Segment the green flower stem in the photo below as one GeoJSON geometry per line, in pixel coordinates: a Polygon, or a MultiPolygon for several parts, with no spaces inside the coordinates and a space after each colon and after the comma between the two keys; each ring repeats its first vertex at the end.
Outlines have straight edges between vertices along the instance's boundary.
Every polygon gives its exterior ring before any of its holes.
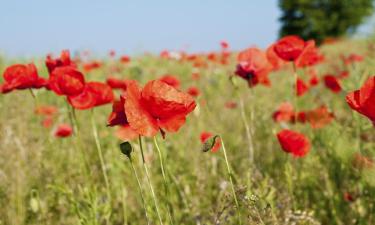
{"type": "Polygon", "coordinates": [[[157,141],[156,137],[153,138],[154,144],[158,152],[160,164],[161,167],[164,184],[164,187],[167,200],[168,215],[170,220],[171,224],[173,224],[174,219],[171,202],[170,203],[169,194],[170,190],[169,189],[169,183],[166,176],[165,171],[164,163],[163,161],[163,157],[159,146],[157,141]]]}
{"type": "Polygon", "coordinates": [[[129,157],[129,159],[133,172],[133,173],[136,178],[140,194],[142,202],[143,208],[144,208],[145,216],[147,220],[147,224],[150,224],[149,218],[147,212],[146,204],[142,189],[141,183],[140,182],[139,177],[134,166],[133,162],[131,157],[129,157]]]}
{"type": "Polygon", "coordinates": [[[238,217],[240,225],[241,223],[242,225],[241,217],[240,206],[238,201],[237,198],[234,186],[233,180],[233,176],[229,163],[227,156],[226,149],[222,138],[220,137],[221,142],[224,156],[228,173],[231,186],[233,196],[237,209],[238,217]]]}
{"type": "Polygon", "coordinates": [[[142,140],[141,136],[139,136],[139,144],[141,152],[142,157],[143,165],[145,171],[148,184],[152,194],[152,196],[156,210],[160,224],[163,225],[163,224],[160,213],[156,198],[155,192],[153,187],[151,181],[148,169],[146,165],[143,151],[142,140]]]}
{"type": "Polygon", "coordinates": [[[98,155],[100,160],[101,168],[103,175],[105,183],[106,191],[107,196],[109,204],[111,204],[111,198],[110,187],[107,173],[104,160],[101,146],[100,141],[98,135],[97,128],[95,122],[94,114],[94,110],[92,108],[91,113],[91,122],[93,133],[93,134],[95,141],[98,155]]]}

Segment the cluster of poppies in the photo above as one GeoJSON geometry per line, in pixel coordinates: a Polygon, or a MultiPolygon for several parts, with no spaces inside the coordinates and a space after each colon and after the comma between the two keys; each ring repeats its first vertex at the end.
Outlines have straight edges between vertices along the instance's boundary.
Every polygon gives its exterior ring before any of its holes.
{"type": "MultiPolygon", "coordinates": [[[[313,66],[323,62],[325,59],[316,46],[314,40],[305,41],[297,36],[292,35],[284,37],[268,47],[266,51],[253,47],[240,52],[237,57],[237,65],[235,74],[248,82],[249,87],[253,87],[259,84],[266,86],[270,86],[269,74],[273,71],[278,70],[283,67],[290,61],[293,66],[293,72],[295,76],[295,94],[297,97],[305,95],[309,89],[317,85],[320,80],[313,66]],[[297,73],[298,68],[303,68],[308,71],[309,79],[307,84],[297,73]]],[[[295,111],[293,106],[289,101],[281,104],[272,116],[275,122],[305,123],[309,123],[313,129],[321,128],[330,123],[334,118],[334,114],[328,110],[326,106],[322,105],[314,109],[305,111],[295,111]]],[[[374,77],[370,77],[361,89],[348,94],[346,99],[351,108],[364,115],[374,122],[375,114],[375,105],[373,104],[375,99],[374,82],[374,77]]],[[[277,137],[283,150],[297,157],[301,157],[305,155],[310,151],[311,145],[309,140],[301,133],[287,129],[284,129],[277,134],[277,137]]],[[[323,76],[324,86],[334,93],[339,93],[343,90],[339,81],[349,76],[349,72],[345,71],[340,71],[338,75],[327,74],[323,76]]],[[[356,54],[350,54],[348,57],[342,56],[342,60],[345,66],[358,62],[363,61],[363,57],[356,54]]]]}
{"type": "MultiPolygon", "coordinates": [[[[127,140],[132,139],[140,135],[149,137],[155,135],[160,131],[164,136],[166,132],[176,132],[185,122],[187,115],[194,110],[196,104],[193,96],[199,95],[199,90],[192,88],[188,89],[190,94],[178,91],[179,81],[172,76],[165,76],[158,80],[149,81],[142,89],[135,80],[122,80],[114,78],[108,78],[106,83],[98,82],[94,81],[86,82],[84,75],[79,71],[76,65],[71,59],[68,51],[62,51],[60,58],[54,59],[49,55],[46,60],[46,64],[49,74],[49,78],[45,79],[38,76],[37,70],[34,64],[23,65],[19,64],[8,67],[4,72],[4,78],[5,82],[1,86],[1,93],[7,93],[15,89],[20,89],[45,88],[52,91],[59,96],[65,96],[68,103],[75,109],[83,110],[113,102],[113,111],[108,119],[108,126],[121,125],[122,138],[127,140]],[[119,100],[114,100],[113,89],[121,89],[122,93],[119,100]]],[[[49,127],[51,122],[52,117],[56,112],[55,108],[48,106],[36,108],[36,113],[45,117],[43,123],[45,127],[49,127]]],[[[55,132],[56,136],[63,137],[69,136],[72,130],[69,125],[63,125],[55,132]]]]}

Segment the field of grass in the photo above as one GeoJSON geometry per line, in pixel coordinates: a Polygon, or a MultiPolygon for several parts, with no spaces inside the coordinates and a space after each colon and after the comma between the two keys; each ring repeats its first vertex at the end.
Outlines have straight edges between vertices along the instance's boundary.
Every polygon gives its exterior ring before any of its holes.
{"type": "MultiPolygon", "coordinates": [[[[314,67],[320,78],[327,74],[337,75],[342,71],[349,71],[349,77],[340,80],[343,91],[334,93],[321,82],[296,100],[293,91],[293,69],[290,64],[270,74],[271,86],[265,87],[260,85],[250,88],[243,79],[236,77],[230,78],[236,69],[236,54],[232,53],[227,64],[199,55],[200,61],[169,59],[147,54],[133,58],[127,63],[122,63],[116,58],[97,59],[102,65],[98,68],[84,72],[86,80],[104,82],[109,75],[122,79],[136,79],[143,85],[148,81],[170,73],[181,81],[180,89],[184,91],[193,86],[200,90],[200,95],[195,98],[197,106],[177,133],[166,133],[165,139],[159,134],[154,138],[142,137],[145,164],[143,164],[138,138],[130,141],[132,147],[131,160],[121,153],[119,145],[123,142],[114,135],[117,127],[106,127],[107,119],[112,110],[110,104],[90,110],[75,110],[74,114],[64,98],[44,89],[33,90],[34,98],[27,89],[0,95],[0,225],[37,224],[248,224],[357,224],[364,225],[375,224],[375,131],[369,119],[350,109],[345,99],[346,93],[359,89],[366,79],[375,73],[375,43],[370,40],[346,40],[321,47],[326,61],[314,67]],[[324,104],[335,118],[320,129],[313,129],[309,123],[276,123],[272,116],[282,102],[294,103],[298,111],[314,109],[324,104]],[[311,151],[304,157],[296,158],[282,150],[275,134],[286,128],[299,131],[310,139],[311,151]],[[200,137],[202,131],[220,135],[221,147],[217,152],[203,152],[200,137]],[[42,116],[34,114],[35,108],[43,105],[52,105],[58,108],[50,128],[42,126],[42,116]],[[78,128],[76,133],[66,138],[54,137],[55,126],[66,123],[78,128]],[[353,53],[364,56],[364,61],[343,64],[341,54],[345,57],[353,53]],[[192,78],[192,73],[199,73],[199,78],[192,78]],[[99,136],[95,140],[95,127],[99,136]],[[101,148],[102,158],[98,149],[97,143],[101,148]],[[253,148],[253,159],[250,153],[253,148]]],[[[35,62],[40,76],[49,77],[43,59],[19,60],[0,58],[0,73],[11,64],[35,62]]],[[[308,69],[298,69],[298,76],[308,81],[308,69]]],[[[83,71],[82,64],[78,63],[79,68],[83,71]]],[[[116,90],[115,97],[121,93],[116,90]]]]}

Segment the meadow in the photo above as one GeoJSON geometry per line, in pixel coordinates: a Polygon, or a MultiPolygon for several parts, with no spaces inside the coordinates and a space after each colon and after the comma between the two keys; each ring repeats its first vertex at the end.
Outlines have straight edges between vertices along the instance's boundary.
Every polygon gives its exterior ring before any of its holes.
{"type": "MultiPolygon", "coordinates": [[[[249,85],[248,78],[235,75],[238,62],[238,52],[232,52],[225,42],[216,52],[196,54],[170,51],[129,57],[114,52],[102,58],[86,52],[71,56],[76,68],[83,73],[86,81],[97,81],[110,84],[117,100],[122,92],[126,96],[126,104],[130,104],[129,83],[124,80],[136,80],[143,86],[150,81],[164,77],[164,82],[190,94],[187,101],[193,99],[195,106],[185,113],[186,121],[178,121],[177,133],[159,127],[152,135],[130,134],[120,126],[108,126],[112,103],[84,110],[74,109],[64,96],[59,96],[47,88],[20,88],[8,92],[3,85],[0,103],[0,225],[37,224],[283,224],[313,224],[364,225],[375,224],[375,132],[371,120],[350,107],[346,99],[347,94],[359,89],[375,72],[375,43],[372,39],[352,40],[343,39],[323,44],[318,51],[325,57],[312,65],[294,68],[292,62],[285,62],[267,73],[268,81],[249,85]],[[278,133],[286,129],[297,131],[308,138],[310,148],[296,154],[281,146],[278,133]],[[303,89],[297,98],[294,87],[296,75],[304,81],[303,89]],[[331,86],[327,75],[335,77],[340,85],[340,89],[331,86]],[[310,116],[306,119],[301,117],[306,114],[310,116]],[[305,112],[297,116],[297,112],[305,112]]],[[[0,60],[0,74],[13,64],[35,63],[40,77],[48,78],[50,73],[45,64],[46,58],[22,59],[9,59],[3,56],[0,60]]],[[[141,115],[137,110],[133,116],[141,115]]]]}

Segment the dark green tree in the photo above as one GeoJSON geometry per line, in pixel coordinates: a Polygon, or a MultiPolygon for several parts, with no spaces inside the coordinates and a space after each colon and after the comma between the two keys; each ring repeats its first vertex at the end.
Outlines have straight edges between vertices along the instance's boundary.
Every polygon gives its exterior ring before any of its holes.
{"type": "Polygon", "coordinates": [[[282,11],[282,15],[280,19],[282,26],[280,30],[280,36],[295,34],[300,36],[305,39],[314,39],[319,43],[327,37],[339,37],[344,35],[353,33],[359,25],[363,22],[365,18],[371,15],[374,7],[373,0],[279,0],[279,6],[282,11]]]}

